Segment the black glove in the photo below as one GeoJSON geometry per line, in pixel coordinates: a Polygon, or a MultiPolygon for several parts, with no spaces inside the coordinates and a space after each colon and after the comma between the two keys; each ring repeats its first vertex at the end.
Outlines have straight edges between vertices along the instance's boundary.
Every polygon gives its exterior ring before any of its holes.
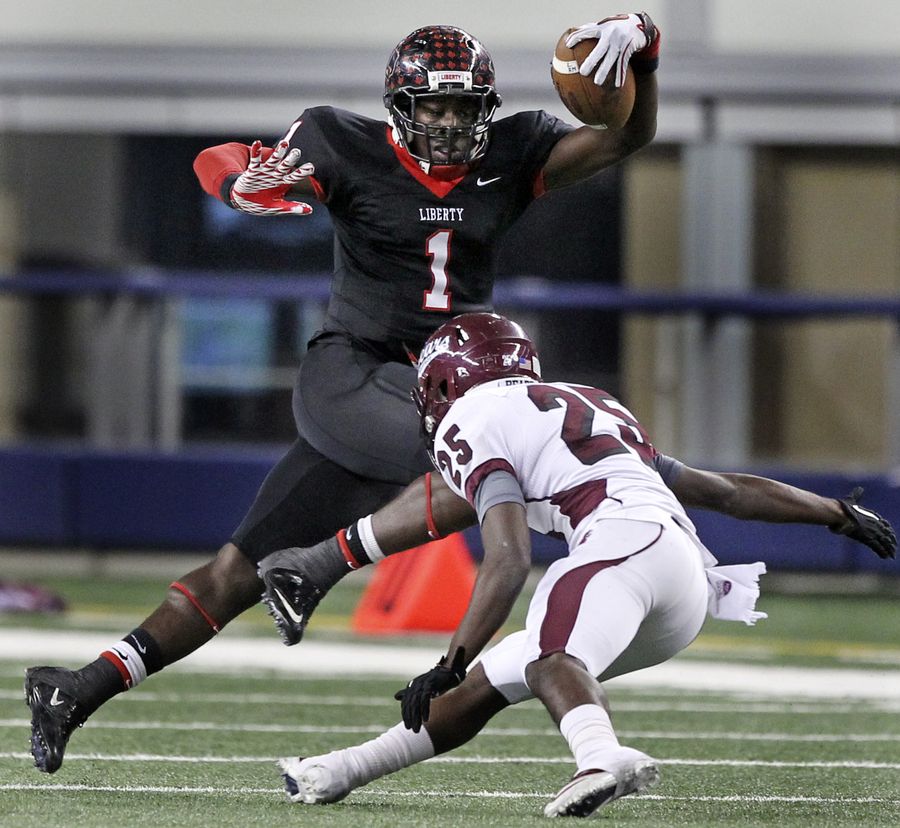
{"type": "Polygon", "coordinates": [[[847,519],[846,522],[829,527],[833,532],[847,536],[868,546],[882,559],[895,558],[897,541],[895,533],[890,523],[877,513],[859,505],[864,489],[858,486],[847,497],[838,500],[847,519]]]}
{"type": "Polygon", "coordinates": [[[405,726],[417,734],[429,717],[431,699],[461,684],[467,674],[464,665],[465,649],[459,646],[450,665],[446,665],[446,655],[441,658],[435,667],[411,680],[407,686],[396,693],[393,698],[401,702],[402,717],[405,726]]]}

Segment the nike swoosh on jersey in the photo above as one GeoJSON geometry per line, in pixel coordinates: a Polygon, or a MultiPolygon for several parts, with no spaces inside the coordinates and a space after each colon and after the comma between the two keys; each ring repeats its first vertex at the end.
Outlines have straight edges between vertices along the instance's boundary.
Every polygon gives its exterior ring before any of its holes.
{"type": "Polygon", "coordinates": [[[277,588],[273,590],[282,602],[286,614],[296,623],[301,623],[303,620],[303,615],[295,612],[281,592],[277,588]]]}
{"type": "Polygon", "coordinates": [[[482,187],[499,180],[503,176],[498,176],[493,178],[487,179],[483,179],[479,176],[476,181],[477,186],[482,187]]]}

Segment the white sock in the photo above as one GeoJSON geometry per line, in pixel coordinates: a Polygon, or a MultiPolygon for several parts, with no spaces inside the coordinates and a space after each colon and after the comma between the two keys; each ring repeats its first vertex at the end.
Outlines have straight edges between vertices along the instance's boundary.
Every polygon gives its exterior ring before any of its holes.
{"type": "Polygon", "coordinates": [[[601,705],[585,704],[576,707],[565,714],[560,722],[560,731],[566,740],[575,759],[578,772],[594,768],[605,770],[604,764],[608,759],[610,749],[620,747],[609,716],[601,705]]]}
{"type": "Polygon", "coordinates": [[[371,514],[357,521],[357,530],[364,549],[371,562],[375,563],[385,558],[385,554],[378,543],[372,527],[372,516],[371,514]]]}
{"type": "Polygon", "coordinates": [[[357,788],[383,776],[434,756],[435,752],[431,739],[424,727],[416,734],[401,723],[396,725],[378,737],[362,744],[341,750],[335,752],[347,769],[351,788],[357,788]]]}
{"type": "Polygon", "coordinates": [[[140,643],[135,640],[129,641],[134,636],[128,636],[101,653],[101,657],[113,664],[119,672],[126,690],[131,689],[147,678],[148,672],[141,653],[134,645],[140,643]]]}

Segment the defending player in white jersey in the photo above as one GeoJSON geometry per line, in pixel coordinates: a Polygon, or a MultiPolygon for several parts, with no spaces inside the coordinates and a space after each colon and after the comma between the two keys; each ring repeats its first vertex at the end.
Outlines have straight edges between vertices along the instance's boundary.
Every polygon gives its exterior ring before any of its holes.
{"type": "MultiPolygon", "coordinates": [[[[897,543],[889,523],[850,500],[832,500],[763,478],[698,471],[658,454],[633,414],[606,393],[588,386],[541,382],[537,353],[521,326],[495,314],[476,313],[459,316],[433,333],[421,353],[415,397],[428,449],[447,486],[477,513],[485,552],[468,609],[440,662],[398,693],[404,722],[366,744],[316,757],[283,760],[284,780],[293,802],[331,803],[375,778],[465,743],[502,707],[535,696],[542,701],[571,748],[578,771],[545,808],[545,816],[586,816],[604,804],[654,785],[660,779],[656,761],[640,751],[618,744],[601,681],[668,660],[695,639],[708,612],[753,623],[763,615],[754,611],[760,564],[716,570],[714,557],[704,548],[676,494],[692,505],[712,505],[739,516],[826,524],[867,544],[883,557],[892,555],[897,543]],[[550,566],[531,599],[524,632],[513,633],[488,652],[467,677],[467,668],[504,623],[532,565],[529,529],[566,538],[570,553],[550,566]],[[715,589],[727,579],[728,590],[715,589]]],[[[359,521],[357,533],[373,558],[381,549],[372,522],[359,521]]],[[[290,557],[278,552],[260,566],[267,588],[290,557]]]]}

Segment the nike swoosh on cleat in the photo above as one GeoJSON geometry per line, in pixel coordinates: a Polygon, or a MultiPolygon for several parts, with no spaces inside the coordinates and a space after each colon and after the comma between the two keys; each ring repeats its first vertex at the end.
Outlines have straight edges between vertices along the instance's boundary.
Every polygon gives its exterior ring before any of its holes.
{"type": "Polygon", "coordinates": [[[278,596],[282,603],[283,608],[286,613],[294,622],[299,624],[303,622],[304,616],[295,612],[288,601],[278,589],[274,587],[274,593],[278,596]]]}
{"type": "Polygon", "coordinates": [[[55,688],[49,702],[51,706],[58,706],[66,703],[58,697],[59,692],[59,688],[55,688]]]}
{"type": "Polygon", "coordinates": [[[483,179],[479,176],[476,181],[477,186],[481,187],[489,184],[499,180],[503,176],[498,176],[493,178],[487,179],[483,179]]]}

